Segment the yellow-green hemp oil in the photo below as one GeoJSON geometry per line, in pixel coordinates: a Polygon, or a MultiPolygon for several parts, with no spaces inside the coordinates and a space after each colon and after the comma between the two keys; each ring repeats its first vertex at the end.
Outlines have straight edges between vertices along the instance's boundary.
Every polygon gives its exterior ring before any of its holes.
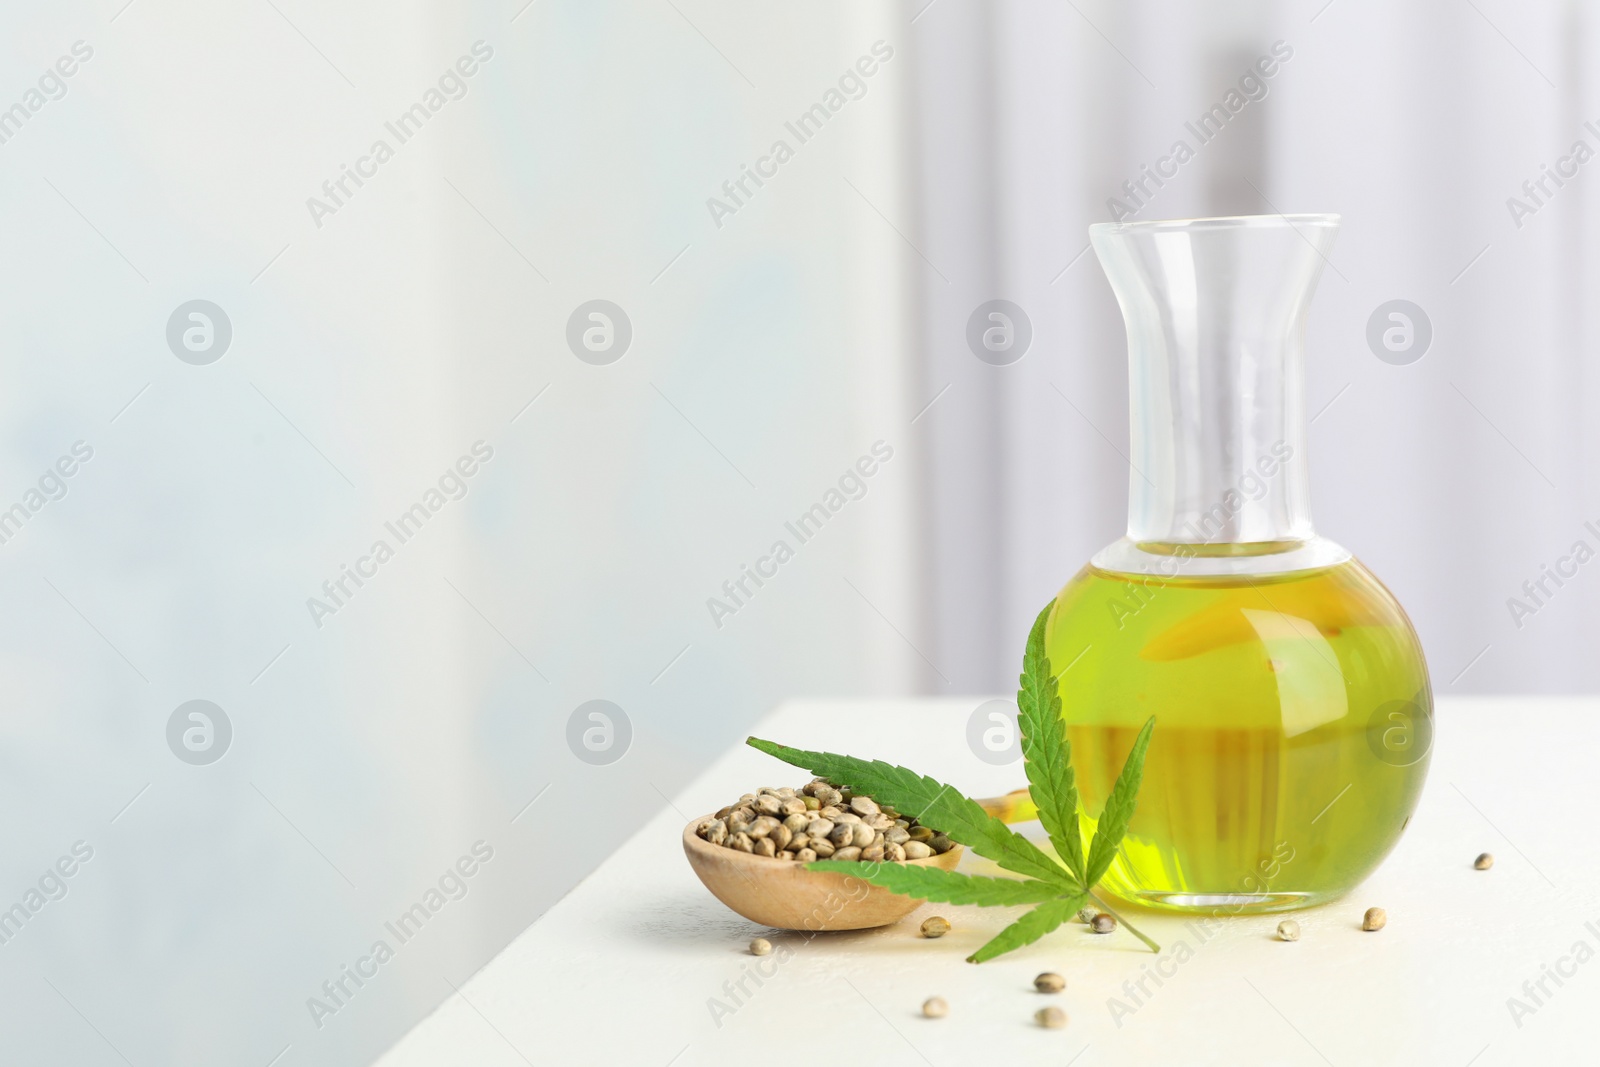
{"type": "Polygon", "coordinates": [[[1085,568],[1061,590],[1046,629],[1047,653],[1056,672],[1084,812],[1099,813],[1144,720],[1156,716],[1137,807],[1121,851],[1100,886],[1121,899],[1172,910],[1276,911],[1332,900],[1362,881],[1392,849],[1411,815],[1425,779],[1432,737],[1432,696],[1420,643],[1390,591],[1354,558],[1332,566],[1280,575],[1148,576],[1085,568]]]}

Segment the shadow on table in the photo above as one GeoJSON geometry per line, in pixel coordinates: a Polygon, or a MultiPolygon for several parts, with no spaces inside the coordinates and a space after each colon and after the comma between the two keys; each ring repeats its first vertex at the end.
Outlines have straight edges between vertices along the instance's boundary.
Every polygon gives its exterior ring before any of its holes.
{"type": "Polygon", "coordinates": [[[766,929],[734,913],[704,890],[698,889],[693,891],[671,892],[633,899],[628,907],[615,910],[613,916],[617,930],[623,937],[666,947],[693,946],[703,948],[709,942],[725,940],[735,943],[761,935],[766,929]]]}
{"type": "Polygon", "coordinates": [[[624,938],[665,947],[692,947],[704,950],[708,944],[724,943],[743,952],[750,940],[758,937],[794,939],[792,943],[810,941],[843,946],[880,936],[889,928],[812,933],[776,929],[746,919],[731,910],[703,889],[664,893],[632,901],[630,906],[615,910],[612,914],[616,931],[624,938]]]}

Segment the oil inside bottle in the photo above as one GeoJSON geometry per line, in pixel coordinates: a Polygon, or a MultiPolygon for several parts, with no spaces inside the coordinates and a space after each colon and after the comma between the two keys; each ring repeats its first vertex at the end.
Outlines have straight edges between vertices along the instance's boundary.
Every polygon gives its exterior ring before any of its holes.
{"type": "Polygon", "coordinates": [[[1432,697],[1421,648],[1409,621],[1386,587],[1352,559],[1320,569],[1275,575],[1149,577],[1085,567],[1059,594],[1047,630],[1047,648],[1058,683],[1084,810],[1099,813],[1142,723],[1152,713],[1157,719],[1136,812],[1119,855],[1100,885],[1115,896],[1153,907],[1180,910],[1275,911],[1329,901],[1361,882],[1391,850],[1414,809],[1426,775],[1432,731],[1432,697]]]}

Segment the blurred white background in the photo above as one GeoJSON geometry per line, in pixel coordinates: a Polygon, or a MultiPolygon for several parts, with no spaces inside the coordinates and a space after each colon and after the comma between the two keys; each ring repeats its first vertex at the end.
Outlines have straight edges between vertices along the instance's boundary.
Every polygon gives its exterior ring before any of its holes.
{"type": "Polygon", "coordinates": [[[1337,210],[1346,225],[1313,306],[1307,355],[1314,507],[1320,530],[1361,555],[1413,613],[1440,692],[1592,692],[1600,675],[1588,645],[1600,582],[1586,565],[1517,623],[1506,603],[1600,524],[1589,472],[1595,166],[1583,166],[1516,220],[1506,202],[1582,142],[1600,152],[1594,20],[1577,5],[1476,0],[1394,7],[1368,0],[1212,5],[1095,2],[740,5],[690,0],[310,4],[304,0],[110,0],[89,4],[13,3],[0,16],[0,110],[0,184],[0,509],[24,505],[1,546],[0,909],[23,905],[0,947],[0,1001],[8,1062],[342,1064],[368,1062],[569,888],[776,701],[792,695],[989,695],[1007,688],[1032,614],[1125,521],[1127,405],[1123,326],[1084,232],[1123,191],[1279,41],[1293,54],[1135,217],[1337,210]],[[493,857],[330,1016],[307,1007],[344,973],[478,841],[493,857]],[[981,363],[964,338],[974,308],[999,297],[1025,309],[1033,341],[1012,365],[981,363]],[[1434,336],[1420,361],[1390,366],[1367,347],[1367,319],[1394,298],[1422,307],[1434,336]],[[222,707],[233,730],[222,759],[192,766],[168,747],[173,710],[196,698],[222,707]],[[232,341],[204,366],[180,360],[167,340],[168,318],[193,299],[222,308],[232,341]],[[567,342],[569,318],[593,299],[621,307],[632,339],[612,363],[582,361],[567,342]],[[587,763],[568,739],[574,709],[598,698],[622,708],[632,732],[614,763],[587,763]],[[404,545],[386,530],[480,440],[493,456],[404,545]],[[880,441],[892,455],[806,544],[785,531],[880,441]],[[382,538],[395,553],[318,626],[306,604],[382,538]],[[726,616],[707,606],[782,539],[796,552],[726,616]],[[369,175],[317,218],[306,202],[358,165],[369,175]],[[404,144],[387,126],[433,91],[439,106],[404,144]],[[94,855],[60,883],[44,874],[80,840],[94,855]],[[67,479],[40,478],[79,441],[94,453],[67,479]],[[820,103],[829,114],[803,141],[788,126],[820,103]],[[361,164],[381,138],[394,158],[361,164]]]}

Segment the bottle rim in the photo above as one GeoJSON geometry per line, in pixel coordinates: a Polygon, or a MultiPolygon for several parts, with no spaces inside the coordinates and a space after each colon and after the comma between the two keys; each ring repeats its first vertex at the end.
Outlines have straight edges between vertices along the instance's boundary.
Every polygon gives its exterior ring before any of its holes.
{"type": "Polygon", "coordinates": [[[1089,234],[1093,236],[1148,231],[1204,230],[1300,227],[1335,228],[1341,224],[1341,216],[1336,213],[1299,213],[1293,214],[1247,215],[1096,223],[1089,226],[1089,234]]]}

